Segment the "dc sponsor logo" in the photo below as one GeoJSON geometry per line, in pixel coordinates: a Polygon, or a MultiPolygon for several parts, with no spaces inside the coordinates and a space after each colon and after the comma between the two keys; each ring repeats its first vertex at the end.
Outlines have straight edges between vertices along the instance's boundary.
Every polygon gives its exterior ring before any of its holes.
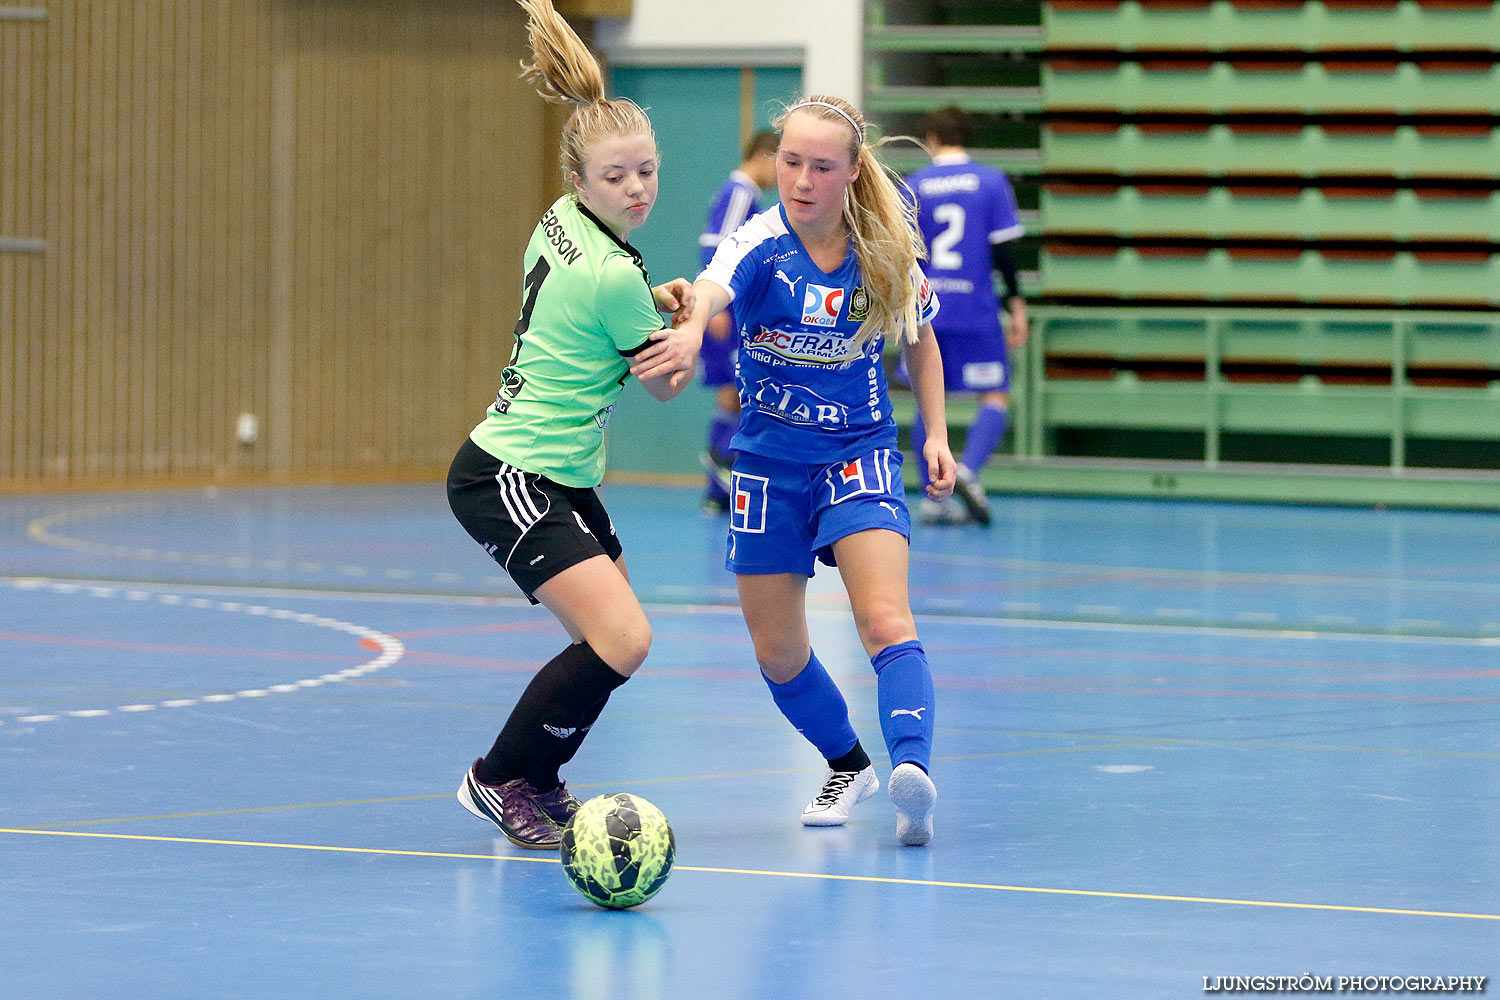
{"type": "Polygon", "coordinates": [[[844,288],[833,288],[808,282],[804,296],[802,322],[808,325],[829,328],[833,327],[838,320],[845,293],[844,288]]]}
{"type": "Polygon", "coordinates": [[[756,384],[752,399],[757,409],[761,412],[793,424],[824,427],[842,427],[848,424],[848,407],[819,395],[804,386],[781,384],[764,378],[756,384]]]}

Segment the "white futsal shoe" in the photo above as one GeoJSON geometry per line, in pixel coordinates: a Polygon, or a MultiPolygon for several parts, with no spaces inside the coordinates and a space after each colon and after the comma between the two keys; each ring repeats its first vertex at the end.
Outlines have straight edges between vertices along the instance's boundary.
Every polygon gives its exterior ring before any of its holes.
{"type": "Polygon", "coordinates": [[[958,501],[950,499],[939,502],[923,496],[918,505],[917,515],[920,523],[927,525],[958,525],[967,523],[969,519],[968,513],[958,501]]]}
{"type": "Polygon", "coordinates": [[[909,846],[919,846],[927,844],[933,836],[933,813],[937,795],[935,786],[928,774],[915,764],[907,762],[899,765],[893,770],[889,783],[889,795],[897,811],[896,833],[901,844],[909,846]]]}
{"type": "Polygon", "coordinates": [[[804,826],[817,827],[843,826],[848,819],[853,805],[867,798],[879,789],[879,781],[872,764],[859,771],[840,771],[828,770],[819,791],[803,811],[801,821],[804,826]]]}

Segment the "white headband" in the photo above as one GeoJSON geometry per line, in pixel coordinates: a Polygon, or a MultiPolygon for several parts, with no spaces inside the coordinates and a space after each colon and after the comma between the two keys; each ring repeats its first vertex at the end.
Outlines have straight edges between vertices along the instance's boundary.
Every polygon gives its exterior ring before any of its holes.
{"type": "Polygon", "coordinates": [[[855,132],[861,143],[865,142],[865,133],[863,128],[847,113],[836,105],[825,101],[809,100],[798,104],[790,109],[789,114],[806,107],[817,106],[827,108],[834,111],[848,122],[855,132]]]}

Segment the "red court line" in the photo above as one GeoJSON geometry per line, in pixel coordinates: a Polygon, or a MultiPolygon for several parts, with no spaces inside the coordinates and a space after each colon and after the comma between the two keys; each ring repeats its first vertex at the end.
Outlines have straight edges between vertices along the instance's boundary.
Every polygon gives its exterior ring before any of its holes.
{"type": "Polygon", "coordinates": [[[549,616],[544,618],[512,623],[493,623],[478,625],[403,631],[387,633],[393,637],[404,640],[411,638],[426,638],[438,636],[473,634],[507,633],[531,631],[543,631],[560,628],[555,620],[549,616]]]}

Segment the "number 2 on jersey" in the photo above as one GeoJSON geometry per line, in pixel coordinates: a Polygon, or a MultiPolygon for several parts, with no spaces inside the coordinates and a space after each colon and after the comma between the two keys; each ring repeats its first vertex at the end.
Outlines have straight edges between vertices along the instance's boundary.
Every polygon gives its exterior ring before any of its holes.
{"type": "Polygon", "coordinates": [[[948,203],[936,205],[933,211],[934,219],[945,226],[942,232],[936,235],[931,242],[931,261],[934,268],[947,271],[956,271],[963,267],[963,255],[952,248],[962,239],[965,231],[966,215],[963,205],[948,203]]]}

